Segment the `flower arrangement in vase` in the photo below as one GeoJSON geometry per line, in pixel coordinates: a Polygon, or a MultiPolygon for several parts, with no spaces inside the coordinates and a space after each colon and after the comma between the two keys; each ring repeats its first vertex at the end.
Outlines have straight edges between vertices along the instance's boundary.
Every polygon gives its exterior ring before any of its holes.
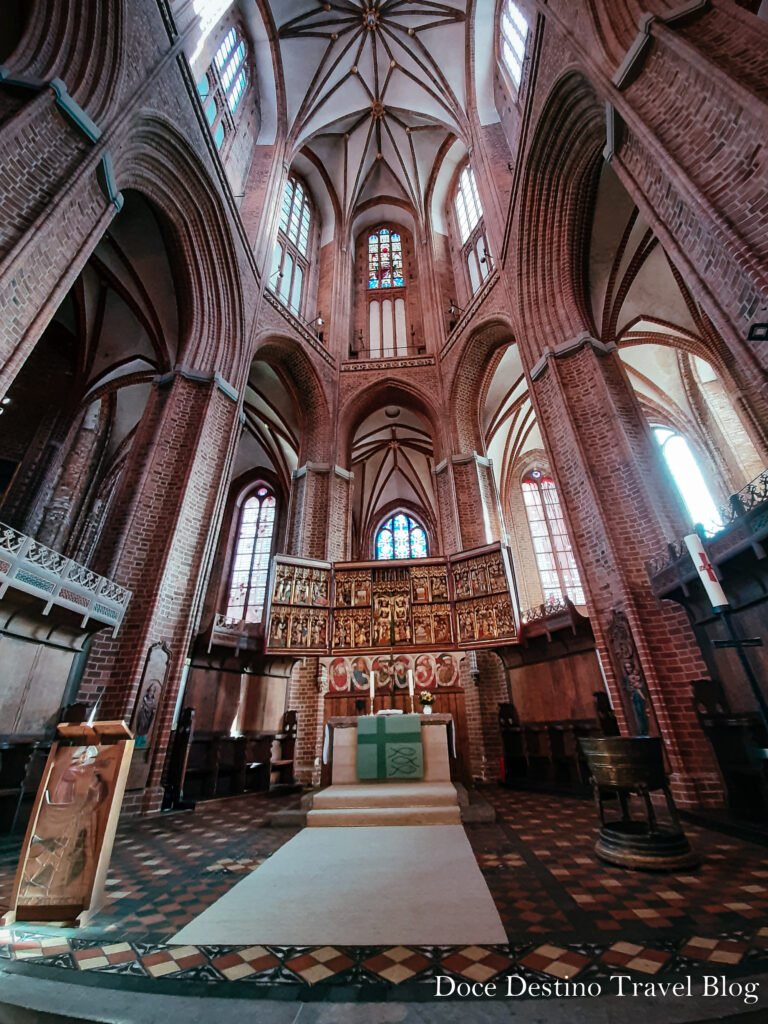
{"type": "Polygon", "coordinates": [[[432,706],[435,701],[435,695],[428,691],[421,691],[418,698],[422,708],[422,713],[427,714],[431,714],[433,709],[432,706]]]}

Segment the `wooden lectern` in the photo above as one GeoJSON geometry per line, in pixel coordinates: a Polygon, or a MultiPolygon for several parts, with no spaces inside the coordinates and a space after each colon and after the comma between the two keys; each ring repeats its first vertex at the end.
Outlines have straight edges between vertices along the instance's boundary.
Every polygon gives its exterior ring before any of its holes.
{"type": "Polygon", "coordinates": [[[17,920],[71,922],[78,926],[86,925],[103,904],[105,883],[134,744],[131,732],[122,721],[102,721],[82,724],[62,723],[56,727],[60,738],[52,745],[36,797],[18,864],[10,908],[1,921],[7,925],[17,920]]]}

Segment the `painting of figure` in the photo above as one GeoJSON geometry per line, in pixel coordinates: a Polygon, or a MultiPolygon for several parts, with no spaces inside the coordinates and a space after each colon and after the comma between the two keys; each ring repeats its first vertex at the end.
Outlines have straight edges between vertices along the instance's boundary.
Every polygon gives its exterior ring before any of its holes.
{"type": "Polygon", "coordinates": [[[350,681],[348,659],[342,657],[338,657],[331,662],[329,675],[330,685],[330,689],[337,692],[350,689],[350,681]]]}
{"type": "Polygon", "coordinates": [[[369,673],[367,659],[360,657],[354,660],[352,664],[353,668],[352,676],[354,689],[365,690],[369,689],[369,673]]]}
{"type": "Polygon", "coordinates": [[[19,889],[19,902],[28,905],[64,904],[69,905],[87,904],[93,885],[96,866],[118,771],[123,754],[121,745],[60,747],[43,796],[30,844],[19,889]]]}

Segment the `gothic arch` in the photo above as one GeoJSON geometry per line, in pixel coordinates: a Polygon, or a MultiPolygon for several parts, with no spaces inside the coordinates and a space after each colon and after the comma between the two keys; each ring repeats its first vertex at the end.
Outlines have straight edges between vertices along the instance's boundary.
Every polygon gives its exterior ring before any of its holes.
{"type": "Polygon", "coordinates": [[[181,278],[179,292],[179,361],[197,370],[212,373],[216,370],[235,385],[243,369],[244,340],[242,334],[244,303],[237,269],[238,259],[226,209],[197,156],[177,129],[168,121],[153,115],[144,117],[130,134],[116,163],[118,187],[135,189],[152,202],[167,230],[169,251],[174,257],[175,271],[181,278]]]}
{"type": "Polygon", "coordinates": [[[338,434],[338,456],[349,462],[355,432],[362,421],[376,409],[386,405],[401,405],[425,418],[432,432],[435,462],[439,462],[442,457],[442,446],[439,428],[440,418],[437,409],[430,400],[417,389],[404,381],[386,377],[364,388],[344,404],[340,420],[338,434]]]}
{"type": "Polygon", "coordinates": [[[47,81],[55,77],[62,77],[71,96],[85,109],[94,120],[99,121],[114,105],[121,87],[124,71],[129,64],[126,55],[126,0],[82,0],[77,4],[32,0],[25,22],[24,33],[8,62],[16,75],[47,81]]]}
{"type": "Polygon", "coordinates": [[[584,333],[594,335],[596,330],[591,312],[587,276],[590,229],[605,136],[605,108],[591,85],[579,72],[569,71],[554,85],[545,103],[526,162],[519,206],[517,269],[518,290],[527,337],[521,341],[527,351],[530,367],[539,358],[541,345],[562,343],[584,333]]]}
{"type": "Polygon", "coordinates": [[[263,361],[272,367],[280,376],[292,395],[301,425],[299,465],[309,462],[325,462],[329,459],[328,440],[329,406],[324,386],[313,364],[298,341],[287,337],[269,334],[257,338],[253,346],[249,365],[256,361],[263,361]]]}
{"type": "Polygon", "coordinates": [[[481,413],[487,391],[504,349],[515,342],[512,326],[508,321],[497,317],[477,327],[468,337],[457,365],[450,391],[450,406],[453,411],[453,432],[458,452],[480,451],[483,446],[482,438],[481,413]]]}

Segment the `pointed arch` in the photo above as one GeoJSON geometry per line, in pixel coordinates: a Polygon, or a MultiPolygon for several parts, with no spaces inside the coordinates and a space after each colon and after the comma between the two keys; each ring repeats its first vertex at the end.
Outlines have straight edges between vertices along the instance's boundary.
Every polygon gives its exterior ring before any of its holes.
{"type": "Polygon", "coordinates": [[[228,213],[214,184],[198,156],[171,122],[156,115],[145,115],[127,138],[116,164],[119,188],[134,188],[153,202],[167,231],[169,251],[178,277],[180,344],[180,360],[197,370],[220,373],[225,379],[234,383],[240,377],[245,346],[242,331],[244,308],[241,280],[237,272],[238,258],[228,213]]]}

